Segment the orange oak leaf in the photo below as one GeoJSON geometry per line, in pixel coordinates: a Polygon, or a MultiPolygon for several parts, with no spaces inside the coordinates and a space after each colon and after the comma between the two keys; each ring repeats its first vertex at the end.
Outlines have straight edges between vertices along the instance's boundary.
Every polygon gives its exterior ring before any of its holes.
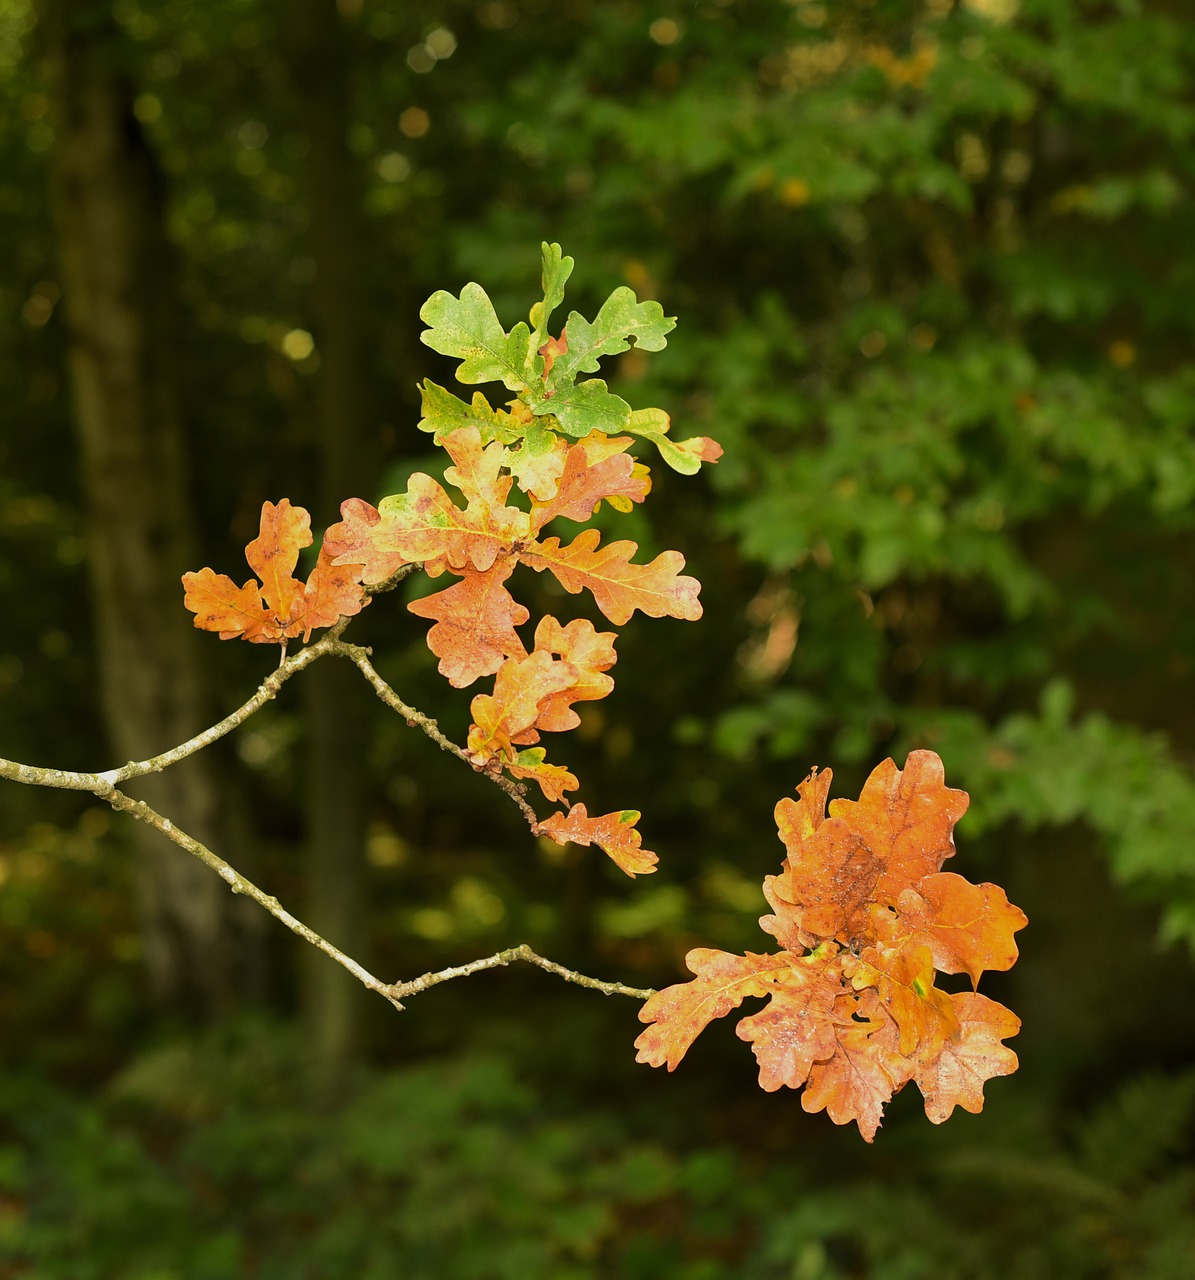
{"type": "Polygon", "coordinates": [[[876,768],[865,784],[858,802],[837,799],[829,805],[829,816],[812,835],[792,841],[783,873],[766,881],[765,894],[779,913],[802,904],[794,922],[807,938],[837,937],[843,943],[868,935],[873,905],[894,905],[902,891],[940,869],[942,862],[954,853],[953,828],[968,806],[967,793],[945,787],[941,760],[931,751],[913,751],[902,773],[890,759],[876,768]]]}
{"type": "Polygon", "coordinates": [[[963,992],[951,996],[962,1034],[945,1047],[937,1059],[918,1073],[917,1082],[925,1101],[926,1114],[933,1123],[943,1123],[957,1105],[972,1113],[979,1113],[983,1106],[983,1085],[988,1079],[1013,1073],[1018,1065],[1016,1053],[999,1043],[1020,1031],[1020,1020],[1010,1010],[980,994],[963,992]]]}
{"type": "Polygon", "coordinates": [[[438,668],[454,687],[465,687],[478,678],[496,672],[507,658],[525,654],[525,647],[514,627],[528,620],[528,610],[513,599],[503,584],[513,570],[513,562],[505,561],[484,572],[466,570],[454,585],[408,604],[409,611],[419,616],[436,620],[428,635],[428,645],[440,660],[438,668]]]}
{"type": "Polygon", "coordinates": [[[881,1122],[884,1106],[908,1078],[908,1074],[884,1043],[885,1032],[893,1026],[881,1007],[861,1001],[852,1008],[849,1002],[841,1001],[833,1026],[835,1048],[833,1054],[811,1067],[802,1100],[802,1109],[813,1114],[824,1109],[833,1122],[840,1125],[855,1122],[865,1140],[872,1143],[881,1122]],[[899,1069],[894,1077],[893,1065],[899,1069]]]}
{"type": "Polygon", "coordinates": [[[687,953],[685,964],[696,977],[692,981],[665,988],[651,996],[640,1011],[640,1020],[652,1024],[636,1039],[637,1061],[674,1070],[698,1035],[712,1020],[722,1017],[739,1006],[745,997],[767,995],[774,979],[791,967],[794,957],[784,953],[777,955],[734,955],[709,948],[696,948],[687,953]]]}
{"type": "Polygon", "coordinates": [[[573,668],[575,675],[572,683],[549,695],[541,703],[534,724],[537,730],[557,732],[570,730],[580,724],[580,716],[571,708],[574,702],[598,700],[608,695],[614,685],[613,679],[603,673],[617,662],[614,649],[615,633],[598,632],[588,620],[576,619],[563,626],[549,614],[538,623],[535,634],[535,650],[556,654],[573,668]]]}
{"type": "MultiPolygon", "coordinates": [[[[547,763],[543,751],[518,750],[539,741],[539,730],[558,731],[574,727],[580,720],[570,705],[575,701],[604,697],[614,683],[602,671],[614,662],[613,633],[598,633],[587,620],[576,620],[563,628],[555,618],[546,615],[537,627],[535,651],[507,656],[498,668],[493,693],[476,695],[471,704],[472,723],[468,735],[468,753],[476,767],[486,767],[493,761],[516,777],[536,780],[550,800],[561,800],[563,791],[577,788],[576,779],[567,769],[547,763]]],[[[616,842],[620,848],[631,846],[630,834],[622,832],[616,842]]],[[[456,633],[450,633],[455,647],[460,648],[456,633]]],[[[462,661],[472,657],[472,649],[466,649],[462,661]]],[[[462,674],[472,675],[472,667],[462,674]]]]}
{"type": "Polygon", "coordinates": [[[759,1066],[759,1084],[766,1091],[773,1092],[782,1087],[799,1088],[804,1084],[813,1065],[831,1058],[836,1050],[834,1027],[834,1006],[841,994],[841,957],[832,946],[802,957],[789,956],[790,968],[771,989],[769,1003],[760,1011],[741,1020],[736,1028],[736,1034],[751,1044],[759,1066]]]}
{"type": "Polygon", "coordinates": [[[631,503],[642,502],[650,491],[651,479],[645,468],[637,467],[634,460],[626,451],[633,442],[631,437],[611,437],[595,432],[570,447],[565,457],[564,468],[555,494],[547,501],[534,503],[532,514],[532,526],[535,533],[559,515],[578,522],[587,521],[601,500],[625,499],[628,510],[631,503]]]}
{"type": "Polygon", "coordinates": [[[281,634],[272,613],[262,602],[259,584],[251,580],[239,587],[228,577],[206,568],[185,574],[182,579],[185,590],[184,606],[196,614],[194,625],[199,628],[218,632],[221,639],[243,638],[256,642],[280,642],[281,634]],[[266,634],[267,626],[272,628],[272,634],[266,634]]]}
{"type": "MultiPolygon", "coordinates": [[[[982,1081],[1015,1070],[1016,1056],[999,1043],[1020,1028],[1015,1015],[983,996],[942,992],[935,984],[936,971],[968,974],[975,983],[984,969],[1007,969],[1017,959],[1013,935],[1027,920],[996,885],[975,885],[939,867],[954,852],[953,827],[968,805],[967,794],[945,787],[941,761],[932,751],[911,752],[903,772],[889,759],[873,771],[856,802],[835,799],[824,811],[832,773],[813,771],[798,788],[798,799],[785,799],[776,807],[777,828],[788,852],[780,874],[766,878],[763,891],[774,912],[759,921],[785,948],[775,956],[722,957],[718,971],[735,976],[744,995],[769,995],[767,1007],[740,1022],[738,1034],[752,1043],[764,1089],[804,1086],[803,1106],[810,1111],[825,1110],[836,1123],[856,1122],[867,1141],[874,1139],[886,1101],[912,1079],[921,1088],[931,1120],[944,1120],[956,1104],[977,1112],[982,1106],[982,1081]]],[[[706,1022],[737,1005],[709,1003],[704,975],[651,997],[639,1015],[653,1026],[642,1061],[675,1065],[706,1022]],[[669,1046],[663,1058],[653,1046],[669,1046]]]]}
{"type": "Polygon", "coordinates": [[[669,616],[694,621],[703,613],[697,597],[701,585],[694,578],[679,575],[685,561],[678,551],[663,551],[645,566],[632,563],[630,558],[638,548],[633,542],[619,541],[599,547],[600,535],[596,529],[586,529],[567,547],[555,536],[531,545],[521,556],[522,561],[538,571],[549,569],[565,589],[574,595],[588,588],[602,613],[618,626],[626,623],[637,609],[651,617],[669,616]]]}
{"type": "Polygon", "coordinates": [[[547,341],[537,349],[537,353],[544,358],[543,379],[546,382],[555,361],[558,356],[567,354],[568,350],[566,331],[567,326],[561,330],[560,339],[549,337],[547,341]]]}
{"type": "Polygon", "coordinates": [[[409,562],[402,553],[387,546],[375,532],[382,519],[380,512],[370,504],[358,498],[351,498],[341,504],[341,522],[330,526],[326,532],[323,545],[337,566],[360,566],[363,582],[370,585],[381,583],[409,562]]]}
{"type": "Polygon", "coordinates": [[[975,885],[955,873],[941,873],[924,877],[915,889],[906,889],[897,900],[896,911],[886,915],[880,925],[880,935],[890,946],[906,939],[929,946],[935,968],[946,974],[966,972],[975,986],[984,970],[1008,970],[1019,956],[1013,934],[1028,923],[1024,913],[1010,904],[1002,887],[988,883],[975,885]]]}
{"type": "Polygon", "coordinates": [[[570,663],[556,659],[550,652],[538,649],[528,656],[508,658],[498,670],[493,693],[477,695],[471,702],[472,725],[468,735],[469,753],[476,763],[484,764],[496,756],[512,760],[518,755],[513,743],[524,740],[539,716],[541,703],[575,683],[579,673],[570,663]]]}
{"type": "Polygon", "coordinates": [[[879,999],[891,1017],[898,1031],[898,1050],[902,1057],[931,1060],[939,1054],[948,1040],[958,1037],[959,1026],[949,994],[934,986],[934,966],[928,946],[915,946],[905,949],[873,947],[843,963],[843,972],[856,990],[874,986],[879,999]]]}
{"type": "Polygon", "coordinates": [[[904,888],[928,874],[939,871],[944,860],[954,855],[953,827],[969,807],[968,793],[945,787],[942,761],[933,751],[911,751],[903,772],[890,759],[875,768],[864,786],[859,801],[835,800],[829,805],[830,818],[842,820],[878,855],[879,873],[877,889],[883,901],[893,901],[904,888]]]}
{"type": "Polygon", "coordinates": [[[578,779],[565,767],[546,762],[544,749],[540,747],[531,747],[520,751],[515,760],[504,766],[514,777],[536,782],[547,799],[554,803],[564,802],[564,792],[578,789],[578,779]]]}
{"type": "Polygon", "coordinates": [[[246,558],[261,582],[249,581],[239,588],[232,579],[206,568],[183,575],[184,605],[195,613],[195,627],[218,632],[221,639],[242,638],[255,643],[278,643],[301,635],[306,643],[313,628],[331,626],[342,617],[355,615],[369,602],[361,587],[361,569],[355,566],[335,566],[325,545],[305,584],[293,576],[300,550],[312,543],[309,512],[283,499],[277,504],[264,502],[258,536],[246,546],[246,558]]]}
{"type": "Polygon", "coordinates": [[[555,813],[538,825],[538,832],[561,844],[572,843],[584,846],[596,844],[630,877],[655,872],[658,859],[655,853],[641,847],[641,834],[634,828],[641,815],[637,810],[625,810],[590,818],[584,805],[578,802],[566,813],[555,813]]]}

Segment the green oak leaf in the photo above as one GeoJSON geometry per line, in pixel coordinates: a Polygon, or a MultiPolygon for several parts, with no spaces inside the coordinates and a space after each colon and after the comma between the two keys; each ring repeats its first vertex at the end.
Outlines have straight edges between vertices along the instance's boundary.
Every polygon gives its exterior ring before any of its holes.
{"type": "Polygon", "coordinates": [[[503,422],[481,392],[474,392],[471,406],[437,384],[426,379],[420,386],[423,416],[418,425],[421,430],[433,432],[435,444],[440,444],[444,436],[459,429],[472,426],[478,428],[483,446],[496,439],[508,445],[518,440],[520,433],[507,422],[503,422]]]}
{"type": "Polygon", "coordinates": [[[670,428],[670,417],[663,409],[649,408],[632,412],[621,430],[650,442],[655,445],[665,463],[673,469],[684,475],[692,475],[697,473],[703,462],[713,462],[721,453],[721,448],[704,437],[699,437],[677,442],[670,439],[667,434],[670,428]]]}
{"type": "Polygon", "coordinates": [[[573,270],[574,258],[562,255],[560,244],[544,242],[541,246],[543,301],[537,303],[531,308],[530,319],[533,331],[531,337],[531,349],[536,352],[548,336],[548,324],[551,314],[563,299],[565,285],[573,270]]]}
{"type": "Polygon", "coordinates": [[[625,429],[631,416],[631,406],[620,397],[608,391],[605,381],[598,379],[590,379],[572,386],[566,385],[557,391],[533,392],[528,395],[528,403],[537,415],[554,414],[562,432],[579,439],[596,430],[612,436],[625,429]]]}
{"type": "Polygon", "coordinates": [[[638,302],[630,287],[620,286],[608,297],[591,324],[576,312],[570,313],[566,327],[568,351],[556,358],[546,384],[546,390],[556,391],[572,382],[579,373],[598,371],[600,359],[629,350],[632,337],[637,346],[648,351],[657,351],[666,347],[666,334],[675,327],[675,317],[665,317],[660,303],[653,301],[638,302]]]}
{"type": "Polygon", "coordinates": [[[553,419],[536,418],[526,426],[522,439],[517,448],[507,450],[506,464],[520,489],[546,502],[554,495],[564,468],[564,458],[556,452],[557,435],[545,423],[553,419]]]}
{"type": "Polygon", "coordinates": [[[509,389],[519,392],[526,390],[530,352],[530,332],[526,323],[521,322],[508,334],[503,330],[488,295],[480,285],[470,282],[463,287],[459,299],[443,289],[432,295],[420,310],[420,318],[430,327],[419,336],[425,344],[442,354],[459,358],[462,362],[456,372],[457,379],[466,384],[500,381],[509,389]]]}

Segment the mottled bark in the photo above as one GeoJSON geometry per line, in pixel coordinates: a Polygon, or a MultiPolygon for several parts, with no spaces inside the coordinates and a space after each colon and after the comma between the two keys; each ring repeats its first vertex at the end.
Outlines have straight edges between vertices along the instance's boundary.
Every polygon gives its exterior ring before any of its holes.
{"type": "MultiPolygon", "coordinates": [[[[157,167],[132,111],[134,91],[122,72],[122,45],[107,4],[84,0],[42,0],[37,9],[56,131],[53,176],[70,373],[87,509],[87,545],[103,710],[111,747],[119,761],[140,758],[181,742],[214,719],[202,680],[198,642],[181,603],[180,572],[195,566],[187,489],[175,287],[157,167]]],[[[219,881],[148,828],[138,828],[136,846],[147,965],[153,986],[162,999],[211,1014],[228,1004],[245,933],[259,928],[219,881]]],[[[138,784],[138,793],[208,844],[226,846],[211,755],[138,784]]]]}

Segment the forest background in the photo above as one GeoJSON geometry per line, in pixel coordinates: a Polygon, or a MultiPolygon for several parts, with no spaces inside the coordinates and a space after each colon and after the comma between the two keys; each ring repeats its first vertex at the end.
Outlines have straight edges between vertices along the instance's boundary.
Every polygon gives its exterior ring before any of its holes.
{"type": "MultiPolygon", "coordinates": [[[[5,784],[0,827],[0,1275],[53,1280],[352,1277],[824,1280],[841,1277],[1188,1277],[1195,1269],[1195,971],[1195,577],[1190,538],[1195,510],[1195,17],[1183,0],[704,0],[646,5],[615,0],[0,0],[0,609],[0,751],[13,760],[95,771],[172,746],[245,700],[277,655],[191,631],[178,577],[204,563],[235,573],[264,499],[291,498],[325,527],[349,495],[375,500],[433,461],[415,383],[450,380],[451,364],[419,345],[418,307],[433,290],[481,281],[508,325],[535,301],[541,239],[577,257],[569,303],[586,313],[620,283],[681,318],[665,352],[621,356],[611,386],[726,448],[698,480],[656,473],[650,512],[611,518],[647,552],[680,546],[704,589],[702,622],[636,621],[622,633],[615,695],[587,711],[570,759],[600,811],[633,803],[661,870],[632,884],[595,851],[536,844],[506,800],[375,703],[351,671],[311,669],[231,739],[162,779],[159,805],[385,978],[405,978],[523,941],[568,966],[641,986],[676,982],[689,946],[758,947],[759,884],[781,861],[770,811],[816,763],[850,796],[876,761],[931,746],[973,803],[958,832],[961,873],[1001,883],[1030,916],[1017,969],[984,987],[1023,1016],[1018,1075],[989,1084],[986,1111],[935,1128],[903,1094],[873,1146],[755,1085],[754,1063],[728,1026],[713,1026],[674,1076],[633,1065],[636,1007],[517,967],[436,988],[398,1015],[166,842],[76,797],[5,784]]],[[[386,598],[352,625],[391,684],[461,741],[468,701],[439,681],[419,623],[386,598]]]]}

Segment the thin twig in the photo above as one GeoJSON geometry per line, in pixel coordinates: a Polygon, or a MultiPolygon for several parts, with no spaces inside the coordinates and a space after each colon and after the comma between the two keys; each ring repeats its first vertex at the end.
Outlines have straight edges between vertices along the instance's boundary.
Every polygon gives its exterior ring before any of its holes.
{"type": "MultiPolygon", "coordinates": [[[[270,674],[251,698],[224,719],[185,742],[154,757],[100,773],[92,773],[31,766],[0,758],[0,777],[30,785],[90,792],[119,811],[125,812],[152,827],[219,874],[234,892],[251,898],[300,937],[338,963],[369,989],[385,997],[396,1009],[403,1009],[401,999],[449,980],[519,961],[529,962],[565,980],[600,992],[646,999],[655,992],[591,978],[538,955],[524,944],[462,966],[427,974],[406,983],[386,984],[282,907],[278,899],[264,892],[211,850],[145,803],[119,790],[116,784],[161,771],[206,747],[239,726],[275,696],[285,682],[319,658],[329,654],[346,657],[357,666],[382,701],[438,744],[503,789],[521,809],[533,832],[538,833],[538,819],[519,784],[474,763],[467,753],[440,731],[436,721],[406,704],[372,667],[369,649],[340,639],[349,619],[344,617],[318,641],[301,649],[270,674]]],[[[371,595],[390,589],[417,566],[405,566],[369,591],[371,595]]]]}
{"type": "Polygon", "coordinates": [[[475,771],[492,782],[507,794],[519,808],[534,833],[539,834],[539,821],[535,811],[525,798],[524,789],[516,782],[475,763],[466,752],[442,733],[436,721],[406,704],[377,672],[369,660],[368,651],[341,641],[335,647],[333,651],[349,657],[363,674],[381,700],[405,719],[409,727],[419,728],[439,746],[460,759],[475,771]]]}
{"type": "Polygon", "coordinates": [[[219,722],[179,746],[144,761],[130,762],[119,769],[103,774],[115,785],[146,774],[159,772],[206,747],[242,724],[276,695],[286,681],[321,657],[337,652],[341,634],[350,619],[343,618],[316,642],[303,648],[282,662],[262,683],[255,694],[242,705],[219,722]]]}
{"type": "Polygon", "coordinates": [[[115,810],[128,813],[159,831],[219,874],[234,892],[251,898],[300,937],[333,959],[368,988],[383,996],[399,1009],[403,1007],[394,993],[392,986],[378,979],[356,961],[341,951],[283,908],[277,898],[267,894],[237,871],[228,863],[141,800],[137,800],[109,785],[102,796],[115,810]]]}
{"type": "Polygon", "coordinates": [[[340,635],[350,619],[342,618],[325,636],[287,659],[265,679],[251,698],[216,724],[204,730],[182,744],[142,761],[130,761],[121,767],[97,773],[28,766],[0,758],[0,776],[14,781],[63,789],[83,790],[106,796],[103,786],[115,786],[135,778],[159,772],[207,747],[238,727],[275,697],[286,681],[321,657],[341,651],[340,635]]]}
{"type": "Polygon", "coordinates": [[[646,999],[655,994],[654,990],[633,988],[620,983],[605,982],[568,969],[539,955],[524,944],[463,965],[424,975],[408,982],[395,984],[390,990],[393,997],[402,998],[419,993],[442,982],[519,961],[529,962],[565,980],[609,995],[616,994],[646,999]]]}
{"type": "Polygon", "coordinates": [[[420,563],[410,563],[402,566],[381,582],[373,585],[366,585],[362,588],[368,596],[385,593],[393,589],[406,577],[417,569],[423,568],[420,563]]]}

